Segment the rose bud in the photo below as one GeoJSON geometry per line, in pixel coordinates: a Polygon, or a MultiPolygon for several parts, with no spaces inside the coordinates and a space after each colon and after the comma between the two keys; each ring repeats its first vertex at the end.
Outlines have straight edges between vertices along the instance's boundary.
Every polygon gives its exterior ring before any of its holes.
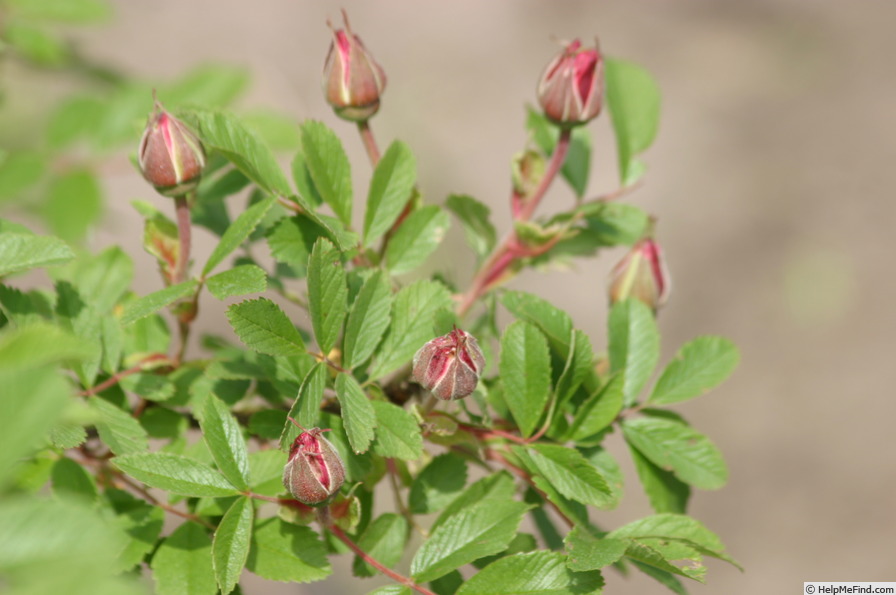
{"type": "Polygon", "coordinates": [[[345,470],[343,462],[332,444],[320,435],[327,430],[316,428],[305,430],[290,416],[290,421],[302,429],[302,433],[295,439],[291,447],[288,460],[284,468],[283,483],[288,492],[297,500],[305,504],[312,505],[323,503],[336,494],[344,482],[345,470]]]}
{"type": "Polygon", "coordinates": [[[655,311],[667,300],[670,288],[670,277],[660,247],[653,238],[648,236],[635,243],[629,252],[612,270],[610,277],[609,296],[611,305],[629,298],[637,298],[655,311]]]}
{"type": "Polygon", "coordinates": [[[170,114],[156,101],[138,148],[138,163],[144,177],[163,195],[173,197],[183,196],[195,188],[199,181],[206,159],[202,145],[196,135],[187,128],[185,124],[170,114]]]}
{"type": "Polygon", "coordinates": [[[574,40],[556,57],[547,66],[537,87],[538,100],[546,116],[561,126],[573,126],[583,124],[598,116],[602,107],[604,81],[603,76],[604,65],[602,55],[597,47],[582,49],[580,40],[574,40]]]}
{"type": "Polygon", "coordinates": [[[346,12],[342,11],[346,29],[333,30],[333,39],[325,62],[323,76],[323,88],[326,99],[339,117],[352,121],[365,121],[378,111],[381,96],[386,84],[385,73],[364,46],[359,37],[351,31],[346,12]]]}
{"type": "Polygon", "coordinates": [[[412,378],[438,398],[444,400],[460,399],[472,393],[477,385],[479,377],[485,366],[485,361],[481,350],[475,338],[464,331],[456,328],[447,334],[430,340],[414,355],[413,362],[412,378]]]}

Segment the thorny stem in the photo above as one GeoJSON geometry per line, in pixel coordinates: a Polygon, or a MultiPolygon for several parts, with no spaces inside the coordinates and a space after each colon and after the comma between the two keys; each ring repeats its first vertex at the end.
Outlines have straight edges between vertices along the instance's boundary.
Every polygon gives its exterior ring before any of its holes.
{"type": "Polygon", "coordinates": [[[154,361],[168,361],[168,355],[157,353],[148,356],[142,359],[134,366],[128,369],[119,372],[111,376],[107,379],[91,388],[77,393],[80,396],[91,396],[100,393],[117,384],[124,378],[130,375],[143,371],[145,365],[154,361]]]}
{"type": "Polygon", "coordinates": [[[416,583],[410,578],[397,573],[382,564],[373,558],[358,546],[336,525],[331,525],[326,528],[363,560],[375,568],[380,572],[401,584],[424,595],[436,595],[435,593],[416,583]]]}
{"type": "Polygon", "coordinates": [[[365,120],[357,122],[359,133],[361,138],[369,159],[372,165],[376,166],[381,156],[374,136],[369,124],[369,120],[365,120]]]}
{"type": "MultiPolygon", "coordinates": [[[[520,241],[515,230],[511,229],[476,274],[468,291],[462,295],[457,307],[457,314],[462,317],[470,308],[506,271],[517,258],[533,255],[520,241]]],[[[571,136],[571,129],[567,128],[562,130],[548,166],[537,188],[528,199],[520,204],[512,205],[515,212],[515,221],[524,222],[530,220],[549,187],[559,172],[568,152],[571,136]]]]}

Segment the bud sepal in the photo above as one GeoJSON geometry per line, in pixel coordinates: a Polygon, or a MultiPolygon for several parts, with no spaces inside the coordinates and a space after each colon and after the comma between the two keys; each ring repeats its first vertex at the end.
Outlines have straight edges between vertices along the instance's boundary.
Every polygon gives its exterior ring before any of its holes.
{"type": "Polygon", "coordinates": [[[291,447],[288,460],[284,468],[283,483],[288,492],[298,501],[308,505],[319,505],[327,502],[338,492],[345,480],[345,466],[335,447],[321,434],[327,429],[313,428],[305,431],[292,417],[288,419],[304,431],[295,439],[291,447]]]}
{"type": "Polygon", "coordinates": [[[670,291],[670,276],[660,245],[649,235],[636,242],[626,256],[614,266],[610,274],[609,291],[609,298],[611,305],[630,298],[637,299],[655,311],[667,301],[670,291]]]}
{"type": "Polygon", "coordinates": [[[456,327],[446,335],[431,340],[418,350],[413,359],[412,378],[438,398],[444,400],[454,400],[466,397],[474,391],[485,365],[485,359],[475,337],[456,327]]]}
{"type": "Polygon", "coordinates": [[[197,186],[206,163],[206,156],[199,138],[181,121],[165,110],[156,99],[153,111],[146,126],[138,148],[138,164],[142,174],[162,195],[172,197],[185,196],[197,186]]]}
{"type": "Polygon", "coordinates": [[[577,39],[565,46],[563,51],[550,62],[543,73],[537,88],[538,100],[546,116],[556,124],[567,127],[581,125],[597,117],[601,113],[604,91],[604,64],[603,57],[596,45],[592,48],[582,48],[581,42],[577,39]]]}
{"type": "Polygon", "coordinates": [[[323,74],[323,89],[327,102],[331,105],[338,116],[349,121],[366,121],[379,110],[380,98],[386,86],[386,76],[383,70],[364,46],[360,38],[352,32],[346,15],[343,10],[345,29],[333,30],[333,39],[325,62],[323,74]]]}

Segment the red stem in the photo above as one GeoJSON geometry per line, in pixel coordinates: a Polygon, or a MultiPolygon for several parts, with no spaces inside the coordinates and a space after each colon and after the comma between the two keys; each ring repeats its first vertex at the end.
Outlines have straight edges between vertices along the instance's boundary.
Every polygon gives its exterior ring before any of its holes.
{"type": "Polygon", "coordinates": [[[336,525],[331,525],[326,528],[363,560],[375,568],[380,572],[401,584],[424,595],[436,595],[435,593],[417,584],[410,578],[397,573],[386,567],[366,553],[358,546],[336,525]]]}
{"type": "Polygon", "coordinates": [[[186,195],[182,195],[175,198],[176,217],[178,230],[179,248],[179,256],[173,279],[173,284],[179,284],[186,280],[191,248],[191,224],[189,203],[186,195]]]}
{"type": "Polygon", "coordinates": [[[113,375],[101,383],[89,389],[76,393],[80,396],[91,396],[102,392],[118,383],[124,378],[135,373],[141,372],[146,364],[155,361],[169,360],[167,355],[157,353],[146,357],[139,361],[138,364],[126,370],[121,371],[113,375]]]}
{"type": "Polygon", "coordinates": [[[357,122],[359,132],[370,161],[374,167],[380,159],[380,153],[374,136],[367,120],[357,122]]]}

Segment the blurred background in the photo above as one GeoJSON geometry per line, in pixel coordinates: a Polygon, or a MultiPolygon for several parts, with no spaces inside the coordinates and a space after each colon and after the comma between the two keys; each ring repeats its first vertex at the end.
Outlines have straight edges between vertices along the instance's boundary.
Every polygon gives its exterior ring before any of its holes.
{"type": "MultiPolygon", "coordinates": [[[[354,27],[390,78],[380,112],[371,123],[382,147],[399,137],[415,150],[425,200],[440,202],[451,192],[468,193],[490,205],[499,234],[508,229],[509,158],[525,145],[524,106],[535,102],[535,83],[561,40],[598,38],[605,53],[643,64],[656,78],[663,93],[661,132],[644,159],[649,168],[642,188],[624,198],[658,216],[658,239],[665,248],[673,278],[673,295],[659,317],[665,363],[683,342],[703,333],[731,337],[742,350],[742,363],[731,380],[709,395],[675,408],[719,445],[731,468],[731,482],[719,492],[695,492],[689,512],[717,533],[746,572],[710,560],[707,586],[687,583],[691,594],[799,593],[804,581],[896,581],[896,459],[892,442],[896,397],[894,393],[893,236],[896,206],[883,182],[892,176],[896,148],[895,3],[883,1],[794,0],[639,2],[464,0],[429,2],[170,0],[115,1],[105,23],[63,29],[89,61],[160,85],[202,64],[221,63],[246,69],[252,84],[233,106],[239,112],[271,107],[295,121],[321,119],[341,134],[353,166],[356,190],[365,188],[371,172],[353,126],[336,119],[322,98],[319,76],[330,38],[325,22],[341,23],[340,8],[347,9],[354,27]]],[[[95,250],[120,243],[138,264],[138,292],[159,288],[155,262],[141,247],[142,220],[129,202],[141,198],[168,212],[171,202],[151,193],[122,150],[100,163],[104,218],[88,242],[95,250]]],[[[543,296],[571,313],[599,351],[605,343],[605,276],[622,252],[606,252],[596,261],[579,261],[571,271],[527,272],[509,285],[543,296]]],[[[72,77],[4,62],[0,142],[11,148],[44,124],[39,118],[78,84],[72,77]]],[[[605,115],[590,125],[596,141],[589,197],[618,188],[618,178],[609,120],[605,115]]],[[[625,465],[627,483],[622,508],[595,516],[608,529],[651,513],[618,435],[608,445],[625,465]]],[[[472,274],[473,261],[457,224],[431,263],[464,286],[472,274]]],[[[278,592],[297,594],[365,593],[380,582],[350,578],[348,556],[332,581],[311,586],[283,585],[278,592]]],[[[605,592],[617,595],[669,592],[645,576],[621,577],[607,570],[605,592]]],[[[220,304],[202,304],[200,325],[228,334],[220,304]]],[[[34,212],[8,199],[0,205],[4,215],[36,226],[34,212]]],[[[572,193],[557,185],[540,210],[570,204],[572,193]]],[[[200,233],[195,257],[200,263],[211,250],[211,236],[200,233]]],[[[245,593],[275,592],[245,573],[245,593]]]]}

